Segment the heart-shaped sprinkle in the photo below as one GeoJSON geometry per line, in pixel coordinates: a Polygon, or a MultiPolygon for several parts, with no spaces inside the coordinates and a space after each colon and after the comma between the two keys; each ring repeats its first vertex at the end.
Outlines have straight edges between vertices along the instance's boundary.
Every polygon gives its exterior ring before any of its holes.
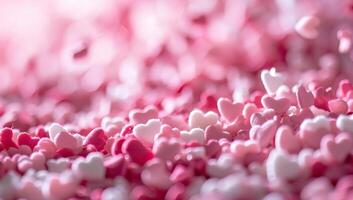
{"type": "Polygon", "coordinates": [[[126,162],[123,156],[122,155],[118,155],[116,156],[110,157],[110,158],[104,161],[104,167],[106,170],[106,177],[111,178],[115,178],[115,177],[123,175],[126,169],[126,162]]]}
{"type": "Polygon", "coordinates": [[[266,164],[266,168],[268,179],[272,181],[281,180],[287,181],[288,180],[294,180],[298,178],[301,172],[301,169],[296,159],[297,158],[292,157],[288,155],[283,152],[276,150],[272,150],[267,160],[266,164]]]}
{"type": "Polygon", "coordinates": [[[159,132],[160,134],[161,125],[162,125],[159,119],[151,119],[145,124],[139,124],[134,128],[133,133],[136,137],[144,142],[149,143],[147,144],[152,144],[154,140],[155,134],[156,136],[159,132]]]}
{"type": "Polygon", "coordinates": [[[77,141],[75,137],[71,134],[65,131],[62,131],[55,135],[55,136],[54,140],[53,140],[55,144],[58,149],[67,148],[67,149],[76,150],[77,146],[77,141]]]}
{"type": "Polygon", "coordinates": [[[211,125],[207,127],[205,131],[205,139],[206,141],[213,140],[219,140],[223,138],[227,139],[227,140],[231,141],[232,137],[231,134],[225,131],[223,131],[221,125],[211,125]]]}
{"type": "Polygon", "coordinates": [[[266,95],[264,95],[261,101],[264,107],[269,109],[273,109],[276,113],[281,114],[285,113],[289,108],[290,106],[290,101],[286,98],[282,98],[276,99],[270,96],[266,95]]]}
{"type": "Polygon", "coordinates": [[[301,125],[300,124],[300,128],[299,135],[304,145],[305,146],[317,149],[318,148],[320,147],[320,142],[323,136],[329,133],[330,133],[331,127],[330,128],[330,123],[327,117],[321,115],[311,119],[305,119],[301,125]]]}
{"type": "Polygon", "coordinates": [[[207,126],[216,124],[218,121],[218,117],[216,113],[209,111],[211,112],[203,113],[202,111],[198,110],[195,110],[191,112],[189,116],[189,126],[192,128],[198,128],[205,129],[207,126]]]}
{"type": "Polygon", "coordinates": [[[266,147],[273,142],[273,139],[276,133],[277,128],[277,124],[276,121],[272,120],[270,120],[259,126],[253,126],[251,129],[249,134],[251,139],[258,142],[258,144],[262,147],[266,147]]]}
{"type": "Polygon", "coordinates": [[[105,175],[105,170],[103,162],[103,157],[101,153],[95,152],[91,153],[85,158],[80,157],[73,161],[72,165],[72,169],[74,173],[84,180],[95,181],[103,179],[105,175]]]}
{"type": "Polygon", "coordinates": [[[286,126],[282,126],[278,128],[276,133],[275,142],[276,147],[289,153],[298,153],[298,152],[301,148],[301,142],[298,136],[293,134],[295,133],[293,131],[290,127],[286,126]]]}
{"type": "Polygon", "coordinates": [[[227,120],[228,122],[232,122],[233,121],[242,114],[243,109],[244,105],[241,103],[234,103],[232,102],[228,99],[224,98],[220,98],[217,103],[218,110],[223,118],[227,120]]]}
{"type": "Polygon", "coordinates": [[[159,139],[154,143],[153,150],[154,155],[162,160],[166,161],[168,160],[172,161],[175,160],[175,156],[181,151],[182,147],[179,141],[171,139],[168,139],[163,138],[159,139]]]}
{"type": "Polygon", "coordinates": [[[313,105],[314,105],[314,98],[313,94],[309,91],[307,91],[303,85],[301,85],[297,88],[296,95],[297,101],[299,106],[303,109],[303,108],[307,108],[313,105]]]}
{"type": "Polygon", "coordinates": [[[271,68],[271,70],[262,70],[261,75],[261,80],[268,94],[275,94],[277,90],[280,86],[285,85],[284,82],[285,84],[284,78],[282,74],[276,72],[275,68],[271,68]]]}
{"type": "Polygon", "coordinates": [[[100,151],[105,148],[104,147],[106,143],[107,139],[107,135],[106,137],[104,130],[100,128],[95,128],[97,129],[93,129],[85,138],[83,142],[83,145],[87,145],[90,144],[94,146],[99,151],[100,151]]]}
{"type": "Polygon", "coordinates": [[[20,133],[17,138],[17,144],[20,145],[26,145],[30,147],[32,149],[36,146],[39,141],[39,138],[30,136],[29,134],[25,133],[20,133]]]}
{"type": "Polygon", "coordinates": [[[160,160],[155,158],[147,162],[145,167],[141,174],[141,179],[144,184],[148,186],[154,187],[160,189],[166,189],[170,187],[171,183],[170,179],[169,181],[169,177],[170,173],[167,170],[165,164],[160,160]]]}
{"type": "Polygon", "coordinates": [[[123,143],[122,148],[122,152],[128,154],[131,160],[132,161],[140,165],[144,165],[147,161],[153,158],[153,153],[147,148],[138,140],[134,139],[128,139],[123,143]]]}
{"type": "Polygon", "coordinates": [[[199,128],[194,128],[189,131],[181,131],[180,134],[181,137],[184,141],[189,142],[195,141],[201,144],[203,144],[205,140],[205,134],[203,130],[199,128]]]}
{"type": "Polygon", "coordinates": [[[336,125],[339,130],[345,132],[353,133],[353,115],[348,116],[346,115],[341,115],[337,118],[336,123],[336,125]]]}
{"type": "Polygon", "coordinates": [[[346,133],[341,133],[335,137],[331,135],[327,135],[322,139],[321,144],[321,152],[323,157],[329,162],[343,162],[345,158],[349,155],[352,150],[353,145],[353,141],[352,136],[346,133]]]}
{"type": "Polygon", "coordinates": [[[148,122],[149,120],[154,119],[158,119],[158,111],[156,108],[152,107],[147,107],[143,110],[134,110],[129,113],[129,117],[131,121],[135,124],[144,124],[148,122]]]}

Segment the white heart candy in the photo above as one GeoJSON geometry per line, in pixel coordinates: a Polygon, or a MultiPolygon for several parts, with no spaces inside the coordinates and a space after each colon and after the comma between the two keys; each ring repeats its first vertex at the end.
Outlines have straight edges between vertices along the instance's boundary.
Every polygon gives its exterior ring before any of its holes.
{"type": "Polygon", "coordinates": [[[137,138],[147,143],[151,144],[154,142],[154,138],[159,132],[160,134],[161,125],[162,125],[159,119],[151,119],[145,124],[139,124],[134,128],[133,133],[137,138]]]}
{"type": "Polygon", "coordinates": [[[63,132],[67,130],[64,127],[57,123],[52,123],[54,124],[51,124],[48,131],[50,139],[53,141],[54,141],[56,135],[60,133],[61,132],[63,132]]]}
{"type": "Polygon", "coordinates": [[[201,144],[203,144],[205,140],[204,134],[205,134],[203,130],[199,128],[194,128],[189,131],[181,131],[180,134],[181,138],[185,141],[188,142],[195,141],[201,144]]]}
{"type": "Polygon", "coordinates": [[[312,119],[305,119],[301,125],[300,124],[300,128],[301,130],[314,131],[312,132],[321,131],[330,131],[330,129],[331,129],[329,120],[326,116],[320,115],[312,119]]]}
{"type": "Polygon", "coordinates": [[[100,180],[104,178],[105,174],[105,170],[103,162],[103,156],[101,153],[96,152],[92,153],[91,153],[85,158],[80,157],[75,160],[72,165],[72,169],[74,173],[83,179],[90,180],[100,180]]]}
{"type": "Polygon", "coordinates": [[[271,70],[263,70],[261,73],[261,79],[264,86],[268,94],[275,94],[278,88],[279,88],[284,85],[285,85],[285,81],[283,75],[279,73],[276,72],[275,68],[271,68],[271,70]]]}
{"type": "Polygon", "coordinates": [[[341,115],[337,118],[336,123],[336,125],[338,129],[344,132],[348,132],[353,133],[353,115],[347,116],[349,115],[341,115]]]}
{"type": "Polygon", "coordinates": [[[218,121],[218,115],[214,112],[210,111],[206,113],[201,112],[203,111],[198,110],[194,110],[190,113],[189,118],[189,126],[192,128],[198,128],[205,129],[207,126],[216,124],[218,121]]]}
{"type": "Polygon", "coordinates": [[[268,178],[270,181],[283,180],[283,181],[290,180],[297,178],[300,174],[301,173],[301,169],[297,161],[296,157],[293,157],[279,150],[272,150],[267,160],[266,165],[266,170],[268,178]]]}

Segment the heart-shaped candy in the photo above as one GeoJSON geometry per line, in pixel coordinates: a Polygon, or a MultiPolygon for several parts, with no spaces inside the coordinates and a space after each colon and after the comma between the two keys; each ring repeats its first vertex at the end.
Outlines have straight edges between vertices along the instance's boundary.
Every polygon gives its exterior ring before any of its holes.
{"type": "Polygon", "coordinates": [[[105,170],[103,162],[103,156],[101,153],[97,152],[92,152],[94,153],[87,154],[89,155],[85,158],[80,157],[73,161],[72,166],[72,171],[81,178],[85,180],[94,181],[102,180],[104,178],[105,174],[105,170]]]}
{"type": "Polygon", "coordinates": [[[290,127],[286,126],[282,126],[278,128],[276,133],[275,142],[276,147],[289,153],[297,153],[301,148],[301,142],[298,136],[296,135],[294,135],[293,131],[290,127]]]}
{"type": "Polygon", "coordinates": [[[218,110],[223,118],[227,120],[228,122],[232,122],[238,117],[242,114],[243,109],[244,105],[241,103],[234,103],[228,99],[224,98],[220,98],[217,103],[218,110]]]}
{"type": "Polygon", "coordinates": [[[261,100],[263,106],[268,109],[272,109],[278,114],[282,114],[286,112],[289,109],[290,105],[290,101],[286,98],[280,98],[276,99],[268,95],[264,95],[262,99],[261,100]]]}
{"type": "Polygon", "coordinates": [[[314,103],[314,97],[311,91],[307,91],[304,86],[300,85],[297,89],[296,94],[297,101],[300,108],[307,108],[313,105],[314,103]]]}
{"type": "Polygon", "coordinates": [[[298,179],[301,173],[301,169],[298,163],[296,158],[289,155],[281,151],[274,149],[276,150],[272,150],[266,162],[266,168],[267,174],[269,181],[274,181],[278,180],[287,181],[298,179]]]}
{"type": "Polygon", "coordinates": [[[144,165],[147,161],[153,158],[153,153],[138,140],[130,138],[125,141],[124,142],[122,146],[122,152],[125,153],[130,156],[131,161],[132,161],[140,165],[144,165]]]}
{"type": "Polygon", "coordinates": [[[341,133],[335,137],[331,135],[326,135],[326,136],[322,138],[320,151],[321,149],[321,155],[329,162],[343,162],[345,158],[349,155],[352,150],[353,145],[353,141],[352,136],[347,133],[341,133]]]}
{"type": "Polygon", "coordinates": [[[232,140],[232,136],[231,134],[227,132],[222,129],[221,125],[211,125],[207,127],[205,131],[205,137],[206,141],[213,140],[219,140],[223,138],[224,138],[230,141],[232,140]]]}
{"type": "Polygon", "coordinates": [[[305,119],[301,125],[300,124],[300,128],[299,135],[301,139],[304,146],[316,149],[320,147],[320,142],[323,136],[330,133],[331,129],[330,123],[328,118],[324,116],[320,115],[312,119],[305,119]]]}
{"type": "Polygon", "coordinates": [[[190,142],[195,141],[201,144],[203,144],[205,140],[204,132],[203,129],[198,128],[194,128],[189,131],[181,131],[180,133],[180,137],[186,142],[190,142]]]}
{"type": "Polygon", "coordinates": [[[190,113],[188,123],[189,121],[189,126],[192,128],[198,128],[205,129],[207,126],[215,124],[218,122],[218,115],[215,113],[211,111],[204,113],[202,111],[198,110],[194,110],[190,113]]]}
{"type": "Polygon", "coordinates": [[[336,121],[336,125],[339,130],[343,132],[346,132],[353,133],[353,115],[339,115],[339,116],[336,121]]]}
{"type": "Polygon", "coordinates": [[[285,81],[283,75],[279,73],[276,72],[275,68],[271,68],[271,70],[262,70],[261,75],[261,79],[264,86],[268,94],[275,94],[277,90],[280,86],[284,85],[285,81]]]}
{"type": "Polygon", "coordinates": [[[134,110],[130,112],[129,113],[129,119],[135,124],[143,124],[148,122],[149,120],[154,119],[158,119],[158,110],[154,107],[146,107],[145,109],[141,110],[134,110]]]}
{"type": "Polygon", "coordinates": [[[83,145],[92,145],[99,151],[103,150],[107,140],[107,136],[105,134],[104,130],[100,128],[95,128],[86,136],[83,142],[83,145]]]}
{"type": "Polygon", "coordinates": [[[159,119],[151,119],[145,124],[137,124],[133,130],[133,134],[139,139],[148,144],[152,144],[154,142],[154,138],[159,132],[160,134],[161,125],[162,125],[159,119]]]}
{"type": "Polygon", "coordinates": [[[55,144],[58,149],[67,148],[67,149],[76,150],[77,148],[78,147],[76,138],[71,134],[65,131],[62,131],[55,135],[54,140],[53,140],[55,144]]]}
{"type": "Polygon", "coordinates": [[[160,158],[162,160],[166,161],[168,160],[173,161],[175,160],[175,156],[181,151],[182,147],[179,141],[172,139],[160,138],[162,139],[159,139],[155,142],[153,147],[153,151],[156,157],[160,158]]]}
{"type": "Polygon", "coordinates": [[[261,148],[262,147],[266,147],[271,144],[276,133],[277,128],[277,124],[275,120],[270,120],[259,126],[260,125],[253,126],[250,130],[250,131],[249,135],[252,140],[257,141],[261,148]]]}
{"type": "Polygon", "coordinates": [[[164,163],[160,160],[156,158],[147,162],[142,172],[141,173],[141,179],[144,184],[148,186],[153,187],[160,189],[165,189],[169,188],[172,183],[169,179],[170,174],[167,169],[164,163]]]}

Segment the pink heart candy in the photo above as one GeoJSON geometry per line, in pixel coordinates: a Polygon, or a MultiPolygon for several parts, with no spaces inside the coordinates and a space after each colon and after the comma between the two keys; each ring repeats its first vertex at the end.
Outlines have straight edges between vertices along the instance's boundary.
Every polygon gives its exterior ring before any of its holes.
{"type": "Polygon", "coordinates": [[[228,122],[232,122],[233,121],[242,114],[243,109],[244,105],[241,103],[234,103],[232,102],[228,99],[224,98],[220,98],[217,103],[218,110],[223,118],[225,118],[228,122]]]}
{"type": "Polygon", "coordinates": [[[300,137],[304,146],[316,149],[320,147],[320,142],[323,136],[330,133],[331,129],[330,123],[328,119],[324,116],[318,116],[312,119],[308,119],[304,120],[300,127],[299,134],[300,137]]]}
{"type": "Polygon", "coordinates": [[[307,91],[303,85],[300,85],[297,90],[296,93],[297,101],[299,106],[303,109],[303,108],[307,108],[313,105],[314,103],[314,98],[313,94],[309,91],[307,91]]]}
{"type": "Polygon", "coordinates": [[[77,141],[75,137],[71,134],[65,131],[62,131],[55,135],[55,136],[54,140],[53,140],[55,144],[58,149],[67,148],[67,149],[76,150],[78,145],[77,146],[77,141]]]}
{"type": "Polygon", "coordinates": [[[244,141],[237,140],[233,142],[230,147],[231,152],[237,157],[242,158],[248,154],[251,153],[256,153],[260,151],[260,148],[258,144],[254,141],[249,140],[245,141],[244,141]]]}
{"type": "Polygon", "coordinates": [[[194,110],[190,113],[189,118],[189,126],[192,128],[198,128],[205,129],[208,125],[212,125],[217,123],[218,121],[218,117],[216,113],[209,111],[211,112],[203,113],[202,111],[198,110],[194,110]]]}
{"type": "Polygon", "coordinates": [[[162,139],[158,139],[154,144],[153,148],[153,152],[155,155],[155,157],[157,157],[161,159],[162,160],[166,161],[168,160],[173,161],[175,160],[175,156],[181,151],[182,147],[179,141],[171,139],[170,139],[160,138],[162,139]]]}
{"type": "Polygon", "coordinates": [[[283,150],[289,153],[298,153],[298,152],[301,148],[301,142],[298,136],[294,135],[293,131],[290,127],[286,126],[282,126],[278,128],[276,133],[275,142],[276,148],[282,149],[283,150]]]}
{"type": "Polygon", "coordinates": [[[54,143],[48,138],[41,138],[38,143],[34,149],[35,151],[39,151],[43,153],[47,158],[51,158],[54,157],[56,151],[56,147],[54,143]]]}
{"type": "Polygon", "coordinates": [[[76,191],[78,186],[77,177],[72,172],[68,171],[67,171],[60,174],[51,174],[46,181],[45,185],[44,183],[42,189],[43,193],[47,199],[53,199],[57,198],[64,199],[71,197],[76,191]]]}
{"type": "Polygon", "coordinates": [[[321,145],[321,152],[323,157],[329,162],[343,162],[345,158],[349,155],[352,150],[353,145],[353,141],[352,136],[346,133],[341,133],[335,137],[331,135],[326,135],[326,136],[322,138],[321,145]]]}
{"type": "Polygon", "coordinates": [[[144,184],[148,186],[154,187],[160,189],[165,189],[169,188],[172,183],[169,179],[170,174],[167,170],[165,164],[160,160],[156,158],[147,162],[142,172],[141,173],[141,179],[144,184]]]}
{"type": "Polygon", "coordinates": [[[301,173],[301,169],[295,157],[292,157],[285,153],[278,150],[272,150],[266,162],[266,168],[267,174],[269,181],[285,180],[283,181],[285,181],[298,179],[301,173]]]}
{"type": "Polygon", "coordinates": [[[148,144],[152,144],[154,141],[154,136],[161,132],[160,131],[161,125],[162,125],[159,119],[151,119],[145,124],[137,124],[133,130],[133,134],[139,139],[148,144]]]}
{"type": "Polygon", "coordinates": [[[251,129],[249,134],[251,139],[257,141],[260,146],[261,147],[265,147],[271,144],[276,133],[277,127],[277,125],[276,121],[272,120],[270,120],[259,126],[253,126],[251,129]]]}
{"type": "Polygon", "coordinates": [[[90,144],[94,146],[99,151],[103,150],[107,140],[107,136],[105,134],[104,130],[100,128],[95,128],[86,136],[83,142],[83,145],[87,145],[90,144]]]}
{"type": "Polygon", "coordinates": [[[231,134],[227,132],[222,129],[221,125],[211,125],[207,127],[205,131],[205,137],[206,141],[213,140],[219,140],[223,138],[225,138],[229,140],[230,141],[232,140],[232,136],[231,134]]]}
{"type": "Polygon", "coordinates": [[[282,114],[286,112],[290,106],[290,101],[286,98],[280,98],[276,99],[268,95],[264,95],[262,99],[261,100],[262,103],[265,108],[272,109],[277,113],[280,114],[282,114]]]}
{"type": "Polygon", "coordinates": [[[94,181],[101,180],[104,178],[105,174],[105,170],[103,162],[103,158],[102,154],[97,152],[92,152],[94,153],[87,154],[89,155],[85,158],[80,157],[73,161],[72,166],[72,171],[77,175],[84,180],[94,181]]]}
{"type": "Polygon", "coordinates": [[[152,107],[146,107],[145,109],[141,110],[136,110],[130,111],[129,116],[130,120],[135,124],[144,124],[148,122],[149,120],[154,119],[158,119],[158,111],[156,108],[152,107]]]}

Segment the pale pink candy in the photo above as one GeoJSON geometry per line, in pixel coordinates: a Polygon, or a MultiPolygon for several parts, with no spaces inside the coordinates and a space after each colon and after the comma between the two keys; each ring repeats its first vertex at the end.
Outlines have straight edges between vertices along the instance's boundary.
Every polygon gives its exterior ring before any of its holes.
{"type": "Polygon", "coordinates": [[[321,177],[311,180],[303,189],[300,195],[301,199],[306,200],[313,200],[326,199],[330,199],[330,196],[333,189],[333,187],[330,181],[327,177],[321,177]]]}
{"type": "Polygon", "coordinates": [[[278,98],[276,99],[270,96],[266,95],[264,95],[261,100],[262,105],[266,108],[268,109],[272,109],[278,114],[282,114],[286,112],[289,109],[290,105],[290,101],[286,98],[278,98]]]}
{"type": "Polygon", "coordinates": [[[166,124],[163,124],[161,127],[160,134],[159,132],[156,136],[155,134],[155,140],[161,138],[178,138],[180,137],[180,133],[179,129],[175,128],[173,128],[170,126],[166,124]]]}
{"type": "Polygon", "coordinates": [[[218,111],[220,112],[221,116],[229,122],[233,122],[238,116],[242,114],[243,109],[244,105],[241,103],[236,103],[232,102],[228,99],[224,98],[220,98],[217,102],[218,111]]]}
{"type": "Polygon", "coordinates": [[[311,91],[307,91],[304,86],[300,85],[297,89],[296,94],[297,101],[299,106],[303,109],[303,108],[307,108],[313,105],[314,103],[314,97],[311,91]]]}
{"type": "MultiPolygon", "coordinates": [[[[76,192],[78,185],[78,179],[75,174],[71,171],[66,171],[60,174],[52,174],[46,179],[45,183],[43,183],[42,191],[44,195],[47,199],[54,199],[56,198],[61,199],[65,199],[71,196],[76,192]]],[[[96,173],[93,170],[92,173],[96,173]]]]}
{"type": "Polygon", "coordinates": [[[203,111],[198,110],[194,110],[190,113],[188,123],[189,121],[189,126],[192,128],[198,128],[205,129],[207,126],[216,124],[218,121],[218,115],[215,113],[210,111],[206,113],[201,112],[203,111]]]}
{"type": "Polygon", "coordinates": [[[270,182],[271,181],[281,180],[285,181],[298,179],[300,177],[302,170],[299,165],[296,157],[293,157],[285,153],[278,150],[272,150],[266,162],[266,166],[267,176],[270,182]]]}
{"type": "Polygon", "coordinates": [[[328,102],[328,106],[331,112],[337,114],[346,114],[348,110],[348,106],[346,102],[344,100],[340,99],[333,99],[335,100],[331,100],[328,102]]]}
{"type": "Polygon", "coordinates": [[[161,125],[162,125],[159,119],[151,119],[145,124],[139,124],[135,126],[133,130],[133,134],[139,139],[148,144],[152,144],[154,142],[154,138],[159,132],[160,134],[161,125]]]}
{"type": "Polygon", "coordinates": [[[75,137],[71,134],[65,131],[62,131],[55,135],[54,140],[53,140],[55,144],[58,149],[65,148],[73,150],[76,150],[78,147],[77,141],[75,137]]]}
{"type": "Polygon", "coordinates": [[[70,162],[69,159],[65,158],[60,158],[58,159],[51,159],[47,161],[48,171],[50,172],[54,172],[59,173],[63,172],[68,169],[69,169],[70,162]]]}
{"type": "Polygon", "coordinates": [[[258,144],[254,141],[249,140],[245,141],[235,140],[237,141],[232,142],[231,146],[230,147],[231,152],[237,157],[243,158],[247,155],[246,154],[252,153],[256,153],[260,152],[260,148],[258,144]]]}
{"type": "Polygon", "coordinates": [[[49,136],[52,141],[54,141],[56,135],[60,133],[60,132],[64,132],[67,130],[64,127],[57,123],[54,123],[50,125],[48,132],[49,132],[49,136]]]}
{"type": "Polygon", "coordinates": [[[85,158],[80,157],[73,161],[72,166],[72,170],[76,175],[82,179],[92,181],[96,181],[101,180],[104,178],[105,174],[105,170],[103,162],[103,156],[102,154],[98,152],[93,152],[95,153],[91,153],[85,158]]]}
{"type": "Polygon", "coordinates": [[[18,189],[17,193],[19,197],[24,198],[30,200],[44,200],[45,198],[42,193],[41,189],[42,185],[41,181],[32,180],[32,177],[28,178],[27,177],[23,177],[19,186],[18,185],[18,189]]]}
{"type": "Polygon", "coordinates": [[[222,178],[230,174],[236,172],[234,171],[239,171],[243,170],[241,165],[236,165],[234,160],[231,155],[222,154],[218,159],[212,159],[208,160],[206,168],[206,172],[212,177],[222,178]]]}
{"type": "Polygon", "coordinates": [[[243,110],[242,115],[243,113],[244,118],[249,120],[252,114],[258,112],[258,109],[256,105],[252,103],[247,103],[246,105],[245,103],[243,110]]]}
{"type": "Polygon", "coordinates": [[[169,188],[172,183],[169,179],[170,174],[167,169],[165,165],[161,160],[157,159],[153,159],[149,161],[148,161],[145,166],[142,172],[141,173],[141,179],[144,184],[148,186],[153,187],[160,189],[165,189],[169,188]]]}
{"type": "Polygon", "coordinates": [[[158,119],[158,111],[156,108],[152,107],[146,107],[145,109],[141,110],[134,110],[129,112],[129,119],[135,124],[143,124],[148,122],[149,120],[154,119],[158,119]]]}
{"type": "Polygon", "coordinates": [[[186,142],[196,141],[197,142],[201,144],[203,144],[205,140],[205,134],[203,129],[199,128],[194,128],[188,131],[181,131],[180,133],[180,137],[186,142]]]}
{"type": "Polygon", "coordinates": [[[276,72],[275,68],[271,68],[271,70],[262,70],[261,73],[261,80],[268,94],[275,94],[277,90],[280,86],[285,85],[285,83],[284,76],[281,74],[276,72]]]}
{"type": "Polygon", "coordinates": [[[289,153],[297,153],[301,148],[301,142],[298,136],[294,134],[293,130],[290,127],[286,126],[282,126],[277,129],[275,140],[275,144],[276,148],[283,150],[289,153]]]}
{"type": "Polygon", "coordinates": [[[219,140],[223,138],[228,139],[230,142],[232,139],[232,135],[229,133],[223,130],[221,125],[211,125],[207,127],[205,131],[205,140],[208,141],[213,139],[214,140],[219,140]]]}
{"type": "Polygon", "coordinates": [[[323,136],[329,134],[330,134],[331,128],[330,123],[327,117],[321,115],[312,119],[308,119],[304,120],[300,127],[299,135],[301,139],[304,146],[307,147],[314,148],[316,149],[320,147],[320,142],[323,136]]]}
{"type": "Polygon", "coordinates": [[[271,144],[273,141],[273,139],[275,136],[277,128],[277,122],[273,120],[270,120],[261,125],[253,126],[250,130],[250,131],[249,135],[251,139],[257,142],[260,146],[260,147],[264,148],[271,144]]]}
{"type": "Polygon", "coordinates": [[[336,127],[341,131],[346,132],[353,133],[353,115],[341,115],[337,118],[336,123],[336,127]]]}
{"type": "Polygon", "coordinates": [[[295,28],[296,32],[300,34],[303,37],[309,39],[313,39],[318,37],[319,31],[318,29],[320,24],[320,20],[318,17],[314,16],[304,16],[296,23],[295,28]]]}
{"type": "Polygon", "coordinates": [[[178,141],[174,139],[161,138],[157,140],[156,140],[153,146],[153,151],[154,155],[162,160],[166,161],[168,160],[173,161],[175,160],[175,156],[181,151],[182,147],[179,141],[178,141]]]}
{"type": "Polygon", "coordinates": [[[331,135],[328,135],[322,138],[320,151],[323,157],[327,162],[332,163],[339,162],[337,163],[343,162],[346,157],[351,153],[353,145],[353,141],[352,136],[346,133],[341,133],[335,137],[331,135]]]}

